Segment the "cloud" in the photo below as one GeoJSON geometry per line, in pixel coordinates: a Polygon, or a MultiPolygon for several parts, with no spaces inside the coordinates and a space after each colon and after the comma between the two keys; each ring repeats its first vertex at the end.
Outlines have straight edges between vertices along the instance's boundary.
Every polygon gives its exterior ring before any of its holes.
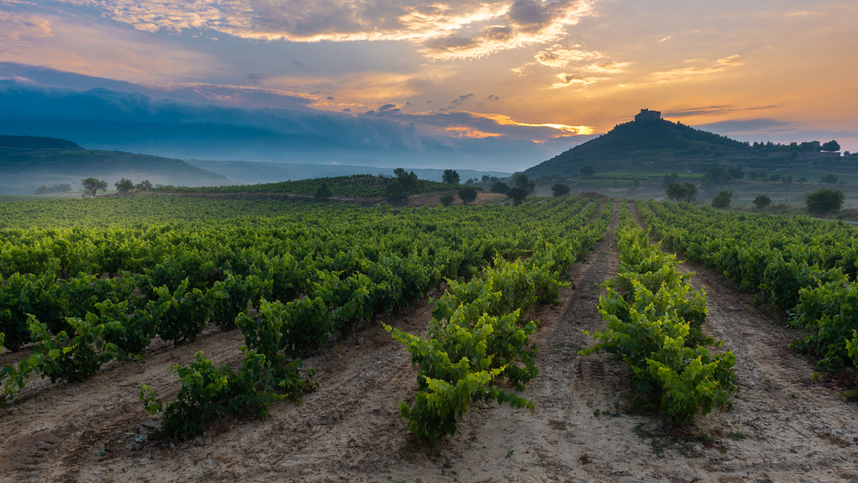
{"type": "Polygon", "coordinates": [[[536,62],[549,67],[562,68],[574,63],[603,57],[602,52],[590,52],[580,49],[581,45],[574,45],[570,48],[566,48],[556,45],[538,52],[535,56],[536,62]]]}
{"type": "Polygon", "coordinates": [[[760,106],[743,108],[739,108],[728,105],[722,105],[720,106],[708,106],[688,108],[664,111],[663,114],[666,117],[684,117],[699,116],[722,115],[734,112],[767,110],[772,109],[776,109],[780,106],[774,105],[760,106]]]}
{"type": "Polygon", "coordinates": [[[596,63],[583,67],[585,71],[604,74],[616,74],[623,73],[630,64],[629,62],[605,62],[603,63],[596,63]]]}
{"type": "Polygon", "coordinates": [[[458,107],[464,102],[471,98],[475,94],[471,93],[470,94],[462,95],[452,101],[451,102],[447,109],[453,109],[458,107]]]}
{"type": "Polygon", "coordinates": [[[657,72],[651,75],[658,81],[665,82],[721,72],[731,67],[743,66],[743,62],[740,55],[732,55],[727,57],[721,58],[716,61],[712,64],[707,66],[695,66],[672,69],[667,71],[657,72]]]}
{"type": "Polygon", "coordinates": [[[575,74],[563,73],[555,75],[560,80],[552,84],[551,88],[556,89],[576,85],[588,85],[599,81],[609,79],[604,77],[582,77],[575,74]]]}
{"type": "MultiPolygon", "coordinates": [[[[0,11],[0,37],[0,41],[6,42],[19,41],[26,38],[38,38],[53,37],[52,24],[46,19],[33,15],[4,11],[0,11]]],[[[6,45],[0,48],[2,50],[6,50],[10,46],[6,45]]]]}
{"type": "Polygon", "coordinates": [[[459,2],[451,0],[406,0],[399,2],[376,0],[349,2],[342,0],[312,0],[277,2],[264,0],[57,0],[64,3],[98,9],[106,17],[146,32],[166,31],[178,33],[188,30],[212,30],[240,38],[266,40],[287,40],[292,42],[405,40],[417,43],[426,57],[438,60],[476,58],[527,45],[552,42],[566,36],[568,26],[577,24],[581,18],[594,15],[591,0],[491,0],[480,2],[459,2]]]}

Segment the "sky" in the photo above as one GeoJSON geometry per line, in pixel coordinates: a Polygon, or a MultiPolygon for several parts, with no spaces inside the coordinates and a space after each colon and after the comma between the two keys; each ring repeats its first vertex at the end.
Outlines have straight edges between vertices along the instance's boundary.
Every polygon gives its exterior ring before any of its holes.
{"type": "Polygon", "coordinates": [[[858,150],[858,3],[851,1],[623,0],[54,0],[0,0],[0,132],[11,134],[64,135],[89,147],[112,148],[188,157],[442,166],[450,163],[463,167],[522,170],[629,120],[643,107],[662,111],[663,117],[745,141],[839,141],[844,150],[858,150]]]}

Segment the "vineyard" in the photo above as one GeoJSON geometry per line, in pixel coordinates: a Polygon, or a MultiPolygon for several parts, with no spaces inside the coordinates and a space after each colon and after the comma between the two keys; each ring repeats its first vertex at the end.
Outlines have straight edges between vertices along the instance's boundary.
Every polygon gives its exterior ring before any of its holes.
{"type": "Polygon", "coordinates": [[[520,206],[401,207],[153,195],[155,196],[0,202],[0,384],[0,430],[6,434],[0,473],[18,479],[101,481],[125,472],[131,480],[346,480],[500,481],[508,475],[536,481],[639,481],[648,467],[664,477],[720,481],[712,475],[761,475],[759,461],[801,452],[799,463],[768,466],[777,475],[799,475],[799,465],[857,475],[854,462],[855,406],[838,397],[858,363],[855,281],[858,259],[854,227],[802,218],[737,215],[683,204],[603,201],[574,197],[534,199],[520,206]],[[760,296],[777,312],[759,312],[748,300],[760,296]],[[682,458],[707,458],[707,469],[683,465],[682,458]],[[692,274],[672,251],[697,264],[692,274]]]}

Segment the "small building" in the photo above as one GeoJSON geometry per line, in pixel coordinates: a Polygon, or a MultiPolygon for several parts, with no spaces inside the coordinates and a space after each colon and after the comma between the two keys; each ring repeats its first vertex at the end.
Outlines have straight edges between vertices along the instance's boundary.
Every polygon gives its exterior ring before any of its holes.
{"type": "Polygon", "coordinates": [[[634,117],[635,122],[650,121],[656,121],[661,119],[661,111],[650,110],[645,108],[640,110],[642,111],[634,117]]]}

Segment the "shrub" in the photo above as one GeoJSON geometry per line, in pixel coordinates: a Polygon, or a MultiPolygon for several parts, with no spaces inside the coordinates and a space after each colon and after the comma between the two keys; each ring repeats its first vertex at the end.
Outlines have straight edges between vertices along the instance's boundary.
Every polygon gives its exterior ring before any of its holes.
{"type": "Polygon", "coordinates": [[[839,190],[834,190],[825,188],[806,195],[806,206],[809,212],[816,215],[833,212],[838,212],[842,207],[845,197],[844,193],[839,190]]]}
{"type": "Polygon", "coordinates": [[[552,186],[553,196],[559,197],[570,194],[570,188],[568,185],[557,183],[552,186]]]}
{"type": "Polygon", "coordinates": [[[761,209],[766,207],[770,205],[772,200],[768,196],[760,194],[752,202],[757,208],[761,209]]]}
{"type": "Polygon", "coordinates": [[[731,201],[733,193],[729,191],[721,191],[712,199],[712,206],[716,208],[722,209],[728,207],[731,201]]]}
{"type": "Polygon", "coordinates": [[[444,195],[440,198],[440,203],[441,201],[442,205],[446,207],[451,205],[454,202],[455,198],[452,194],[449,193],[444,195]]]}

